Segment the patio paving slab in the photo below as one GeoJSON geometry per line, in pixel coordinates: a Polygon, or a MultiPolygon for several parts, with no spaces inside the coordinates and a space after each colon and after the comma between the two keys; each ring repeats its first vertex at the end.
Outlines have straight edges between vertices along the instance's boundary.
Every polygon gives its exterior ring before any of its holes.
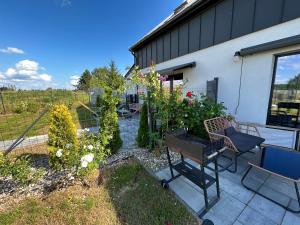
{"type": "Polygon", "coordinates": [[[237,219],[245,207],[246,205],[234,198],[232,196],[225,192],[221,192],[221,197],[218,203],[212,208],[209,211],[204,217],[204,219],[209,219],[213,221],[215,225],[232,225],[237,219]]]}
{"type": "MultiPolygon", "coordinates": [[[[283,208],[243,187],[241,183],[241,180],[243,173],[231,173],[226,171],[219,174],[220,180],[221,199],[209,211],[204,217],[204,219],[209,219],[213,221],[215,225],[289,225],[300,224],[300,214],[296,214],[288,212],[283,208]]],[[[246,184],[259,191],[260,193],[265,194],[275,200],[287,205],[294,206],[294,208],[298,209],[296,200],[291,197],[295,197],[293,184],[283,181],[277,177],[271,176],[267,173],[261,172],[253,169],[245,181],[246,184]]],[[[185,178],[181,177],[170,183],[170,189],[184,202],[197,213],[204,205],[203,190],[185,178]]],[[[170,179],[170,171],[168,167],[156,173],[159,179],[170,179]]],[[[212,186],[208,189],[209,197],[216,196],[215,186],[212,186]]],[[[191,160],[185,159],[191,164],[199,168],[199,165],[191,160]]],[[[206,172],[212,175],[215,173],[206,169],[206,172]]],[[[177,175],[176,171],[173,172],[177,175]]]]}
{"type": "Polygon", "coordinates": [[[296,225],[300,224],[300,215],[298,214],[299,215],[290,212],[286,212],[286,213],[283,219],[282,225],[296,225]]]}
{"type": "Polygon", "coordinates": [[[253,209],[248,206],[245,209],[238,218],[238,221],[244,225],[276,225],[276,223],[270,219],[264,216],[257,211],[253,209]]]}
{"type": "Polygon", "coordinates": [[[266,199],[258,195],[255,195],[253,199],[249,202],[248,206],[257,211],[264,216],[268,218],[277,224],[280,224],[282,221],[285,214],[285,209],[266,199]]]}

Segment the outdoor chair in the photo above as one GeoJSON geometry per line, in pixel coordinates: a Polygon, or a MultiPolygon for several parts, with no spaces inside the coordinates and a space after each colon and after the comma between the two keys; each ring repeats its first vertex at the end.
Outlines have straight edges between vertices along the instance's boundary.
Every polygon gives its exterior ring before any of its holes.
{"type": "Polygon", "coordinates": [[[300,182],[300,152],[298,152],[288,149],[271,146],[266,146],[261,149],[257,155],[257,158],[252,162],[248,163],[250,166],[242,178],[241,182],[243,186],[261,196],[271,201],[289,211],[296,213],[300,213],[300,199],[298,186],[300,182]],[[274,200],[269,197],[262,194],[250,187],[246,185],[244,181],[247,176],[253,167],[258,170],[263,171],[281,178],[294,184],[297,200],[299,208],[298,210],[291,209],[290,207],[284,205],[279,202],[274,200]]]}
{"type": "Polygon", "coordinates": [[[225,145],[227,149],[233,151],[234,155],[232,159],[224,155],[223,156],[231,161],[231,163],[225,166],[219,165],[224,171],[225,169],[234,174],[237,170],[237,158],[244,153],[248,153],[256,147],[261,145],[266,139],[261,138],[258,130],[256,126],[250,124],[240,123],[237,122],[233,119],[228,119],[224,117],[216,117],[216,118],[205,120],[204,123],[207,132],[211,141],[213,142],[218,140],[224,138],[225,145]],[[235,169],[229,169],[233,165],[235,169]]]}

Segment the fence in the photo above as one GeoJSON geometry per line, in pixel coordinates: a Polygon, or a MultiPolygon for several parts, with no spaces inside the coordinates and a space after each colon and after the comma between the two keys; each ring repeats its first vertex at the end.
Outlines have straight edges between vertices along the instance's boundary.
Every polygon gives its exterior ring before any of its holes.
{"type": "Polygon", "coordinates": [[[6,91],[0,93],[0,150],[9,150],[14,149],[14,152],[43,151],[47,150],[46,146],[48,129],[50,120],[49,115],[50,115],[49,110],[52,104],[61,103],[67,105],[73,117],[74,122],[77,126],[78,130],[90,127],[97,129],[97,118],[89,108],[92,107],[90,103],[90,96],[85,92],[80,91],[58,90],[49,90],[43,91],[41,90],[21,91],[6,91]]]}

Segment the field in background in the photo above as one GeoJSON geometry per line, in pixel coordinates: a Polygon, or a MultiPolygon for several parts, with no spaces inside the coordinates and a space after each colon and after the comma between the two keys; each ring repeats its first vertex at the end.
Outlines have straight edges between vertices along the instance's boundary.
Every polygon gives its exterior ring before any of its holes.
{"type": "MultiPolygon", "coordinates": [[[[82,106],[81,103],[90,106],[90,96],[85,92],[81,91],[57,90],[32,90],[30,91],[12,91],[2,92],[0,98],[0,141],[11,140],[18,138],[26,129],[29,126],[36,120],[43,111],[49,108],[52,104],[59,103],[63,103],[68,106],[72,114],[74,121],[77,125],[78,128],[82,128],[96,126],[96,122],[92,115],[92,113],[82,106]]],[[[30,130],[25,136],[28,137],[47,134],[49,125],[49,112],[47,112],[30,130]]]]}

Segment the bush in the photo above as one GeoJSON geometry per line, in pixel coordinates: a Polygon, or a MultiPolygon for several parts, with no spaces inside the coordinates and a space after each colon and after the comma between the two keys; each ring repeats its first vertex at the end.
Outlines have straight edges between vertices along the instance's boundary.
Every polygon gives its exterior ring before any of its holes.
{"type": "Polygon", "coordinates": [[[196,98],[191,92],[188,92],[187,97],[182,102],[179,107],[178,112],[178,116],[179,114],[183,122],[183,126],[188,129],[191,134],[198,136],[205,139],[208,139],[208,135],[205,129],[204,125],[204,121],[212,118],[221,116],[225,116],[224,110],[226,109],[222,103],[216,103],[211,100],[204,95],[201,95],[200,98],[196,98]]]}
{"type": "Polygon", "coordinates": [[[24,185],[36,180],[39,175],[40,177],[40,171],[42,170],[33,170],[30,165],[30,160],[29,156],[23,156],[16,158],[9,158],[8,156],[4,156],[3,152],[0,152],[0,176],[7,177],[11,176],[13,180],[24,185]]]}
{"type": "Polygon", "coordinates": [[[111,154],[113,154],[117,153],[117,152],[122,146],[123,142],[120,136],[120,130],[118,125],[115,129],[115,132],[113,134],[113,138],[111,142],[110,143],[109,149],[111,150],[111,154]]]}
{"type": "Polygon", "coordinates": [[[147,106],[146,102],[145,102],[142,107],[141,112],[140,123],[138,131],[137,139],[136,140],[139,147],[147,147],[149,144],[149,134],[148,119],[147,106]]]}
{"type": "Polygon", "coordinates": [[[22,114],[20,113],[27,112],[28,108],[28,102],[24,101],[22,101],[18,104],[17,105],[15,111],[15,113],[22,114]]]}
{"type": "Polygon", "coordinates": [[[50,126],[48,134],[48,140],[50,160],[50,164],[56,169],[67,168],[76,164],[75,159],[76,161],[76,156],[78,148],[77,130],[67,106],[61,104],[57,104],[59,105],[54,105],[51,111],[50,120],[50,126]]]}

